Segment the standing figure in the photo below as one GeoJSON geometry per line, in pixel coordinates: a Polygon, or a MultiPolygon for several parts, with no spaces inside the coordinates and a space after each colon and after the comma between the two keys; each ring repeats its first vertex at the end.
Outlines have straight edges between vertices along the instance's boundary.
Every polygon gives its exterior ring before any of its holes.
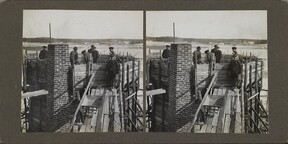
{"type": "Polygon", "coordinates": [[[215,54],[216,63],[220,63],[220,62],[222,58],[222,52],[223,51],[219,50],[219,46],[218,45],[214,45],[214,48],[210,51],[215,54]]]}
{"type": "Polygon", "coordinates": [[[48,58],[48,55],[49,53],[46,46],[43,46],[43,49],[40,51],[39,56],[40,59],[44,59],[48,58]]]}
{"type": "Polygon", "coordinates": [[[210,64],[212,62],[213,58],[213,54],[210,52],[208,51],[210,50],[206,50],[205,52],[207,60],[207,63],[210,64]]]}
{"type": "Polygon", "coordinates": [[[166,49],[163,51],[162,56],[165,60],[166,59],[169,58],[170,54],[170,45],[166,45],[166,49]]]}
{"type": "Polygon", "coordinates": [[[108,76],[111,88],[115,86],[116,83],[115,80],[116,82],[115,78],[118,73],[120,68],[119,69],[119,65],[116,59],[116,55],[114,51],[113,50],[114,48],[113,47],[109,47],[110,55],[109,53],[110,59],[107,63],[105,70],[106,71],[106,75],[108,76]]]}
{"type": "Polygon", "coordinates": [[[83,50],[81,53],[83,54],[84,63],[87,64],[89,63],[90,58],[90,54],[87,52],[85,51],[87,50],[83,50]]]}
{"type": "Polygon", "coordinates": [[[201,47],[199,46],[197,46],[197,51],[196,49],[193,53],[193,62],[195,65],[197,60],[197,64],[201,64],[202,63],[201,58],[201,47]]]}
{"type": "Polygon", "coordinates": [[[87,52],[92,54],[93,62],[93,63],[97,63],[99,56],[99,52],[97,51],[95,46],[93,45],[90,46],[92,47],[88,50],[89,51],[87,52]]]}
{"type": "Polygon", "coordinates": [[[236,47],[232,47],[232,59],[230,63],[229,62],[228,71],[229,77],[231,78],[233,86],[236,87],[241,85],[238,85],[239,77],[239,76],[242,72],[242,69],[241,64],[239,59],[239,55],[238,54],[237,49],[236,47]]]}
{"type": "Polygon", "coordinates": [[[71,65],[78,64],[79,64],[78,59],[78,51],[77,53],[78,48],[76,47],[73,48],[73,51],[70,52],[70,59],[71,65]]]}

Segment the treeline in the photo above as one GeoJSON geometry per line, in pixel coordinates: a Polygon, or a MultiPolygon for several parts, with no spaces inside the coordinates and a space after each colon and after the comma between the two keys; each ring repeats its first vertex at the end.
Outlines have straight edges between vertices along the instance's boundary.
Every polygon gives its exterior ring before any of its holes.
{"type": "MultiPolygon", "coordinates": [[[[66,39],[52,38],[51,41],[53,43],[75,43],[80,44],[91,43],[108,44],[139,44],[143,43],[143,40],[141,39],[66,39]]],[[[37,38],[23,38],[23,42],[33,42],[46,43],[50,43],[50,38],[44,37],[41,37],[37,38]]]]}
{"type": "MultiPolygon", "coordinates": [[[[249,39],[205,39],[189,38],[185,38],[175,37],[175,42],[196,42],[208,44],[212,42],[213,43],[217,43],[232,44],[236,44],[245,43],[250,44],[248,43],[255,44],[267,44],[267,40],[249,39]]],[[[167,37],[146,37],[146,40],[151,41],[167,42],[171,42],[173,41],[173,37],[165,36],[167,37]]]]}

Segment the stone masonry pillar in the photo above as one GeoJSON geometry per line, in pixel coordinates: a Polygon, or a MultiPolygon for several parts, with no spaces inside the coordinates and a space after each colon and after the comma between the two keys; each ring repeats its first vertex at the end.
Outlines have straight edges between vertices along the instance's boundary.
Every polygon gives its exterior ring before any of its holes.
{"type": "Polygon", "coordinates": [[[189,122],[189,119],[191,122],[192,117],[192,113],[188,113],[192,110],[188,107],[191,102],[191,93],[190,82],[191,78],[192,58],[192,49],[191,44],[171,44],[171,48],[169,60],[169,67],[170,71],[169,82],[169,109],[168,107],[169,113],[169,130],[170,132],[174,132],[189,122]]]}
{"type": "Polygon", "coordinates": [[[47,117],[46,122],[47,128],[45,128],[45,131],[49,131],[53,132],[66,123],[69,118],[70,113],[67,110],[67,105],[69,105],[70,101],[69,96],[67,91],[68,87],[68,75],[70,63],[69,60],[69,46],[65,44],[54,44],[52,45],[48,45],[49,56],[47,60],[47,89],[49,93],[47,97],[47,117]]]}

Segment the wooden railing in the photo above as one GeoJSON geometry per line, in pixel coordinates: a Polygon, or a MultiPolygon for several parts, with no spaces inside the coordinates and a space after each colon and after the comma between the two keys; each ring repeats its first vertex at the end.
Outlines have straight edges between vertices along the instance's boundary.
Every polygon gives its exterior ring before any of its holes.
{"type": "Polygon", "coordinates": [[[70,126],[68,130],[68,132],[71,132],[72,129],[74,124],[75,124],[75,123],[77,116],[77,115],[81,108],[81,106],[83,102],[86,95],[88,95],[88,92],[92,91],[91,90],[92,83],[94,79],[95,75],[94,72],[90,77],[89,81],[84,92],[80,101],[78,105],[72,120],[70,126]]]}

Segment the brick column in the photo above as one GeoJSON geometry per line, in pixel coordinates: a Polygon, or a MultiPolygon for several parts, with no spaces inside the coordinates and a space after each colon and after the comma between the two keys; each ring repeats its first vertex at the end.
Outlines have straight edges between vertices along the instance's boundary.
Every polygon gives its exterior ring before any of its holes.
{"type": "Polygon", "coordinates": [[[47,89],[49,93],[47,97],[47,126],[46,131],[54,131],[62,125],[66,123],[68,118],[70,114],[69,111],[65,110],[70,101],[69,100],[69,96],[67,91],[68,87],[68,75],[70,63],[69,60],[69,46],[65,44],[58,44],[56,45],[50,45],[48,46],[49,56],[47,60],[47,89]]]}
{"type": "Polygon", "coordinates": [[[192,59],[192,52],[191,45],[189,44],[172,44],[171,49],[169,61],[169,67],[170,71],[169,82],[169,120],[170,126],[169,131],[174,132],[190,121],[191,121],[192,113],[190,113],[189,103],[191,103],[190,84],[191,75],[192,59]]]}

